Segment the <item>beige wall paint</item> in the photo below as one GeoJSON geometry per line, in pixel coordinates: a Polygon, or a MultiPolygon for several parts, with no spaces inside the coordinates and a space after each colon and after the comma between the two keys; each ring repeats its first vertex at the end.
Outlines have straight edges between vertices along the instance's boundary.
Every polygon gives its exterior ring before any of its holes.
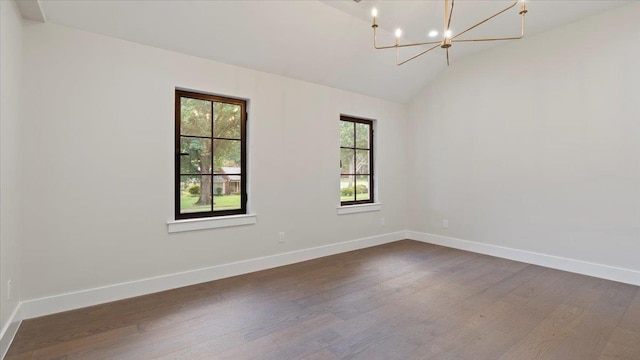
{"type": "Polygon", "coordinates": [[[25,218],[34,222],[25,225],[22,266],[25,298],[30,299],[211,266],[398,231],[406,229],[405,216],[405,109],[402,105],[331,88],[197,58],[51,24],[34,24],[25,27],[25,85],[34,104],[25,107],[24,141],[36,142],[38,146],[24,146],[24,187],[33,190],[23,194],[25,218]],[[256,225],[174,234],[167,234],[166,221],[173,219],[174,87],[185,88],[249,99],[249,209],[258,216],[256,225]],[[382,211],[339,216],[335,215],[339,201],[339,113],[377,119],[377,173],[382,211]],[[286,232],[286,243],[278,244],[278,232],[286,232]],[[380,218],[385,217],[386,227],[380,226],[380,218]]]}
{"type": "Polygon", "coordinates": [[[411,102],[408,112],[410,182],[410,226],[412,230],[630,269],[640,271],[640,112],[640,24],[638,20],[640,4],[635,3],[456,62],[411,102]],[[442,219],[449,220],[449,229],[442,229],[442,219]]]}
{"type": "Polygon", "coordinates": [[[21,226],[20,208],[21,186],[20,180],[21,166],[21,119],[20,106],[22,86],[22,20],[16,5],[13,1],[0,1],[0,76],[1,80],[0,99],[0,277],[0,329],[4,329],[9,323],[11,315],[17,307],[20,296],[21,283],[19,273],[21,226]],[[12,283],[11,298],[8,300],[7,283],[10,279],[12,283]]]}

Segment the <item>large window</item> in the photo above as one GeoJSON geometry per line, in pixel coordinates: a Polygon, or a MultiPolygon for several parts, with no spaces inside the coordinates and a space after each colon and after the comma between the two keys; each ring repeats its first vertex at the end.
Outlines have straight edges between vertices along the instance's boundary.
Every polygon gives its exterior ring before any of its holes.
{"type": "Polygon", "coordinates": [[[373,148],[373,122],[369,120],[354,118],[345,116],[340,116],[340,162],[341,172],[340,193],[341,205],[350,205],[368,203],[374,203],[373,148]]]}
{"type": "Polygon", "coordinates": [[[176,90],[175,97],[175,219],[181,219],[240,214],[246,214],[246,101],[186,91],[176,90]]]}

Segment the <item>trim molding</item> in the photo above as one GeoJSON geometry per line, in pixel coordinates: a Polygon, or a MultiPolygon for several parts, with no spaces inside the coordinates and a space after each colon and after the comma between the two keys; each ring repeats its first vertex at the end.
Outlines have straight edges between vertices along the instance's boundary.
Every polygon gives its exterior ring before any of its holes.
{"type": "Polygon", "coordinates": [[[263,270],[355,250],[379,245],[405,239],[407,231],[399,231],[370,237],[289,252],[193,270],[127,282],[24,301],[20,305],[21,320],[104,303],[148,294],[196,284],[263,270]]]}
{"type": "Polygon", "coordinates": [[[227,227],[256,224],[257,220],[257,214],[244,214],[242,215],[238,215],[215,217],[191,219],[173,221],[173,220],[167,222],[168,233],[173,233],[198,230],[227,227]]]}
{"type": "Polygon", "coordinates": [[[21,14],[23,18],[35,21],[42,23],[46,22],[46,16],[39,0],[22,0],[20,1],[15,1],[21,14]]]}
{"type": "Polygon", "coordinates": [[[353,205],[341,206],[337,207],[337,214],[340,215],[368,212],[374,211],[378,211],[382,210],[382,203],[377,202],[375,203],[363,204],[357,205],[353,205]]]}
{"type": "Polygon", "coordinates": [[[489,244],[432,234],[412,231],[407,231],[407,238],[414,240],[488,255],[537,265],[581,274],[625,283],[640,286],[640,271],[584,261],[540,253],[489,244]]]}
{"type": "Polygon", "coordinates": [[[6,325],[2,329],[0,333],[0,359],[4,359],[5,356],[16,334],[21,323],[21,317],[19,316],[20,308],[21,303],[18,303],[12,313],[9,317],[6,325]]]}

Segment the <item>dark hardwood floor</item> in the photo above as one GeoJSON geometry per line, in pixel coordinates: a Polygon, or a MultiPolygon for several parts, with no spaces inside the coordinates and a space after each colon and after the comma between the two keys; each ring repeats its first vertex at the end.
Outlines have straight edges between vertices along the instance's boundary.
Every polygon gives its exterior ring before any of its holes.
{"type": "Polygon", "coordinates": [[[634,286],[407,240],[236,277],[24,321],[7,355],[6,360],[41,359],[436,359],[640,359],[640,290],[634,286]]]}

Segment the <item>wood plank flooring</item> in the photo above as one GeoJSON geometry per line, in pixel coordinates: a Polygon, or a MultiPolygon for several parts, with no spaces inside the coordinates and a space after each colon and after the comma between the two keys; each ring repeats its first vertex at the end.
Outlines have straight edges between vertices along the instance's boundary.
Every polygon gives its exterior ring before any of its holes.
{"type": "Polygon", "coordinates": [[[221,280],[24,321],[5,360],[46,359],[280,359],[320,360],[325,359],[580,359],[640,359],[640,289],[634,286],[407,240],[221,280]]]}

